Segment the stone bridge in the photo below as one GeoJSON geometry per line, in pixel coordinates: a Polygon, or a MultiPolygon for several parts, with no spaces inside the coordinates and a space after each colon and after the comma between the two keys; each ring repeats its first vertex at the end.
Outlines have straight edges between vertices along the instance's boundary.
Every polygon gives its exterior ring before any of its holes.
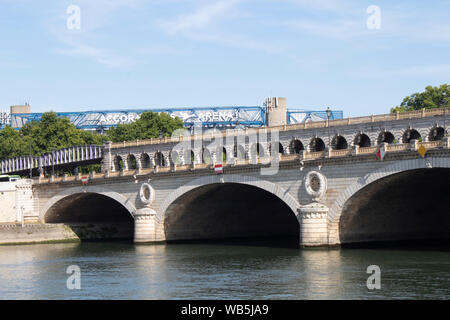
{"type": "Polygon", "coordinates": [[[88,182],[79,175],[34,179],[33,197],[38,209],[34,217],[44,223],[63,223],[69,226],[83,239],[93,234],[101,238],[130,238],[137,242],[161,242],[260,239],[285,240],[301,246],[331,245],[362,242],[435,239],[448,239],[450,223],[447,196],[450,177],[450,141],[446,134],[444,109],[434,109],[401,114],[382,115],[242,131],[214,132],[163,139],[107,144],[103,147],[102,173],[90,173],[88,182]],[[213,170],[216,164],[222,164],[222,172],[213,170]]]}

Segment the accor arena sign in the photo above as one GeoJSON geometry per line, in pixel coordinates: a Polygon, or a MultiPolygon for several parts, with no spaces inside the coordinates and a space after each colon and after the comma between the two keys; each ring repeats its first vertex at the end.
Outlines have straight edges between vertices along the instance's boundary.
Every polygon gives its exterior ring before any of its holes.
{"type": "Polygon", "coordinates": [[[98,124],[101,125],[111,125],[124,124],[131,123],[139,119],[140,115],[136,113],[111,113],[106,115],[102,114],[98,120],[98,124]]]}

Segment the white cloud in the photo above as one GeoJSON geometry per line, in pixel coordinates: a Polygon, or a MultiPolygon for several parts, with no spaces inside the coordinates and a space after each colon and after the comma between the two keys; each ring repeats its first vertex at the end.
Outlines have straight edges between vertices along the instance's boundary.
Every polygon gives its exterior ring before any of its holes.
{"type": "Polygon", "coordinates": [[[268,53],[279,53],[285,50],[284,46],[277,44],[268,45],[266,41],[258,41],[246,36],[243,32],[235,33],[221,30],[219,21],[232,20],[246,15],[235,10],[237,4],[243,0],[220,0],[201,7],[191,13],[181,15],[174,19],[170,20],[158,20],[156,25],[169,35],[180,35],[190,40],[197,42],[211,43],[227,47],[248,49],[260,51],[268,53]]]}
{"type": "Polygon", "coordinates": [[[189,31],[202,29],[208,26],[212,23],[223,17],[239,0],[221,0],[205,6],[200,8],[192,13],[179,16],[176,20],[168,21],[158,20],[157,25],[170,34],[174,34],[182,32],[187,32],[189,31]]]}
{"type": "Polygon", "coordinates": [[[355,76],[365,78],[384,79],[388,78],[403,77],[415,77],[419,78],[428,77],[446,77],[450,72],[450,64],[425,64],[423,65],[415,65],[400,67],[385,68],[379,67],[369,67],[349,72],[349,74],[355,76]]]}
{"type": "Polygon", "coordinates": [[[55,53],[75,57],[84,57],[103,65],[112,68],[120,68],[127,67],[135,63],[131,60],[114,53],[112,49],[102,48],[98,45],[102,36],[102,28],[110,22],[115,14],[125,8],[135,8],[142,0],[98,0],[94,1],[80,0],[76,3],[80,7],[81,19],[81,28],[78,30],[67,30],[65,21],[69,16],[63,7],[59,7],[58,14],[54,14],[55,18],[46,22],[48,32],[63,46],[52,51],[55,53]]]}
{"type": "Polygon", "coordinates": [[[358,19],[324,21],[304,20],[295,20],[287,21],[285,25],[297,31],[304,32],[310,34],[317,35],[330,38],[342,39],[346,39],[367,34],[368,31],[365,27],[364,20],[358,19]]]}
{"type": "Polygon", "coordinates": [[[54,52],[60,54],[77,57],[85,57],[97,62],[108,67],[115,68],[119,68],[128,67],[134,63],[128,59],[114,55],[107,50],[98,48],[81,43],[70,39],[66,38],[61,40],[67,47],[63,49],[55,49],[54,52]]]}

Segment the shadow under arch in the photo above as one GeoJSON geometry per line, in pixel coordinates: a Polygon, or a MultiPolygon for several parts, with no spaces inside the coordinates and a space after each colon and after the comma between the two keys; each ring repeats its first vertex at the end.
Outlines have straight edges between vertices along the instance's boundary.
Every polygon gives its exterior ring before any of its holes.
{"type": "Polygon", "coordinates": [[[445,205],[446,191],[450,177],[450,158],[443,158],[431,157],[426,159],[403,160],[379,169],[359,179],[340,194],[330,209],[328,226],[329,234],[329,244],[335,244],[398,241],[409,241],[421,239],[431,240],[436,238],[450,240],[450,215],[446,214],[447,210],[445,205]]]}
{"type": "Polygon", "coordinates": [[[298,202],[289,194],[271,182],[248,176],[232,175],[226,175],[223,183],[215,176],[202,177],[182,186],[170,194],[158,210],[157,221],[163,226],[167,242],[194,242],[262,240],[271,244],[280,240],[290,246],[298,246],[300,226],[297,217],[298,202]]]}
{"type": "Polygon", "coordinates": [[[40,211],[40,218],[44,223],[53,224],[63,224],[68,227],[82,240],[104,240],[123,239],[132,240],[134,237],[134,214],[136,210],[132,204],[123,196],[113,191],[94,186],[88,186],[86,187],[76,187],[67,189],[49,199],[40,211]]]}

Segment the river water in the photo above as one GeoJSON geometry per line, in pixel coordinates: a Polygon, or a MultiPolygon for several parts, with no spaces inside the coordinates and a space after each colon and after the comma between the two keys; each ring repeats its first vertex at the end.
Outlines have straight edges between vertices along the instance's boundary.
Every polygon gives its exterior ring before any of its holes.
{"type": "Polygon", "coordinates": [[[450,299],[450,250],[446,249],[427,248],[325,249],[294,249],[245,245],[191,244],[155,245],[134,245],[130,243],[111,242],[92,243],[41,244],[0,247],[0,299],[450,299]],[[369,275],[366,268],[371,265],[379,265],[381,272],[381,289],[368,290],[366,283],[369,275]],[[67,268],[73,264],[80,268],[80,289],[69,290],[67,286],[67,268]]]}

